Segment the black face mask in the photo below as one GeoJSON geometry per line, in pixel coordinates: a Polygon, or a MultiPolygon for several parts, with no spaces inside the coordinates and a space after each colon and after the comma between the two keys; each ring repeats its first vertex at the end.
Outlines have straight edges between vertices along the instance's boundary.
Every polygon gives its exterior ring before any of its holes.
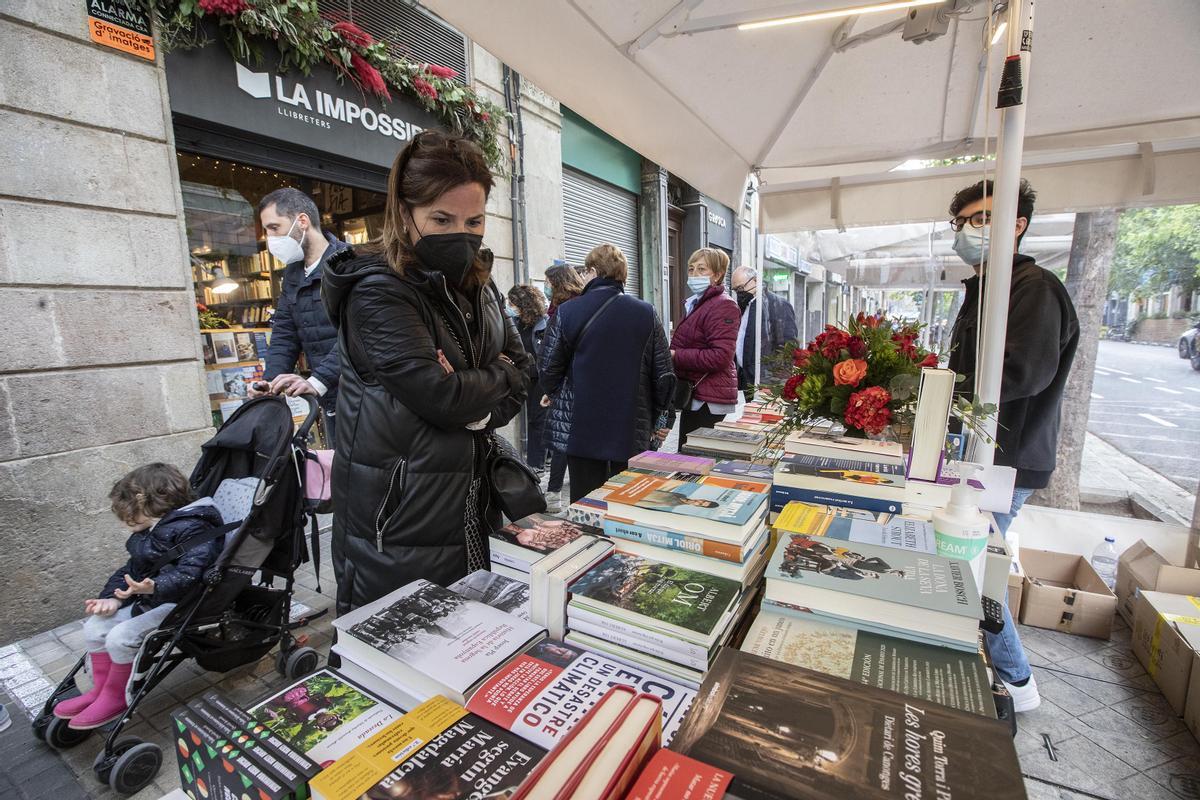
{"type": "Polygon", "coordinates": [[[416,256],[427,269],[442,272],[450,283],[460,286],[469,272],[482,245],[482,236],[478,234],[461,233],[423,235],[413,246],[416,256]]]}
{"type": "Polygon", "coordinates": [[[742,289],[740,289],[735,292],[739,308],[744,312],[750,303],[755,297],[754,292],[742,289]]]}

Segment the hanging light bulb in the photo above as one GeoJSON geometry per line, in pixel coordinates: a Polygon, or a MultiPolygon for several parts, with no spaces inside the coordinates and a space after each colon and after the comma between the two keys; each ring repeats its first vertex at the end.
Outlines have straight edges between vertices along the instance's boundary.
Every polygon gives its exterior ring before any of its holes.
{"type": "Polygon", "coordinates": [[[209,287],[213,293],[221,295],[230,293],[238,288],[238,283],[227,276],[221,267],[214,267],[211,273],[212,277],[208,283],[209,287]]]}

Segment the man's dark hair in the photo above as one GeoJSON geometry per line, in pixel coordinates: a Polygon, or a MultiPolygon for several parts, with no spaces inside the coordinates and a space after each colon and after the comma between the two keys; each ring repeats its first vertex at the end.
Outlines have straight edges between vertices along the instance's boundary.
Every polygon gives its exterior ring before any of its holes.
{"type": "MultiPolygon", "coordinates": [[[[985,183],[987,196],[994,197],[994,181],[989,179],[964,188],[955,195],[950,205],[949,211],[952,217],[957,216],[962,209],[984,198],[985,183]]],[[[1024,217],[1027,221],[1026,229],[1018,239],[1018,244],[1028,230],[1033,216],[1037,194],[1027,180],[1022,179],[1019,185],[1017,211],[1017,218],[1024,217]]]]}
{"type": "Polygon", "coordinates": [[[321,229],[319,209],[313,199],[299,190],[291,187],[284,187],[272,191],[261,199],[257,208],[257,213],[261,214],[267,208],[274,205],[277,214],[294,219],[301,213],[306,214],[313,229],[319,232],[321,229]]]}

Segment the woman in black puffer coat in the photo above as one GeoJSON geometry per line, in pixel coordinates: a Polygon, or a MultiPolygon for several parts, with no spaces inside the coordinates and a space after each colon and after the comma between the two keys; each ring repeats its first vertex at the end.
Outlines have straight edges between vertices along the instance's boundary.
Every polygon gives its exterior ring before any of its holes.
{"type": "Polygon", "coordinates": [[[492,179],[480,149],[466,139],[425,130],[400,153],[391,172],[382,238],[359,255],[340,252],[326,264],[322,291],[331,319],[338,325],[343,369],[338,400],[339,442],[331,482],[335,513],[332,548],[339,614],[368,603],[420,577],[444,585],[489,564],[487,535],[500,524],[500,511],[491,507],[482,469],[492,430],[503,426],[518,413],[525,398],[527,358],[512,320],[503,312],[502,297],[491,280],[491,253],[480,249],[492,179]]]}

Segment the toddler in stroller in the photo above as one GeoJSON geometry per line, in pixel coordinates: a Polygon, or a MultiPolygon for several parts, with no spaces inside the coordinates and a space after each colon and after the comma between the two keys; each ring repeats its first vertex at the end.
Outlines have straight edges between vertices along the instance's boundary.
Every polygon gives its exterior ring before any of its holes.
{"type": "Polygon", "coordinates": [[[116,482],[109,495],[114,513],[132,532],[125,545],[131,557],[114,572],[96,598],[84,601],[88,616],[84,629],[94,686],[85,694],[56,703],[53,712],[57,717],[70,720],[69,727],[79,730],[98,728],[120,717],[126,710],[126,688],[141,642],[163,622],[180,599],[195,585],[220,552],[220,543],[212,540],[186,550],[154,571],[155,565],[176,546],[222,524],[222,518],[212,498],[195,499],[186,477],[170,464],[154,463],[135,469],[116,482]]]}

